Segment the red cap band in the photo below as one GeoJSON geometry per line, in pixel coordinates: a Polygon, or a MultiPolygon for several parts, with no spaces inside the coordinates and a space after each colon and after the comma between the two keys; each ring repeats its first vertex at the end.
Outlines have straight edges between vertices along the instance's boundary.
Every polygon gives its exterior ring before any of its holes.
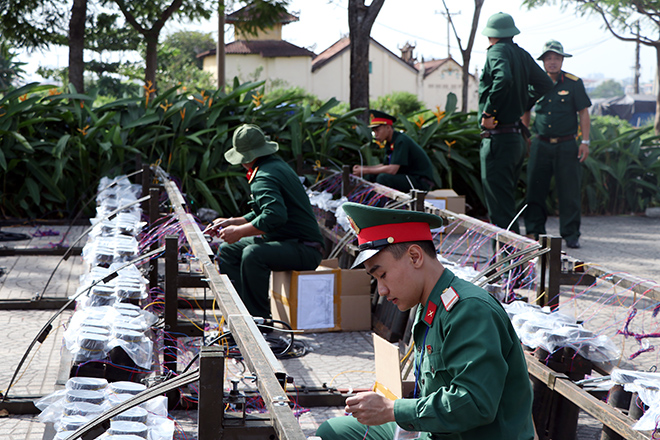
{"type": "Polygon", "coordinates": [[[381,125],[385,124],[388,125],[392,125],[393,123],[394,122],[390,119],[382,118],[377,118],[375,117],[370,120],[370,125],[381,125]]]}
{"type": "Polygon", "coordinates": [[[396,243],[432,240],[432,235],[430,229],[429,224],[425,222],[410,222],[406,223],[394,223],[375,226],[361,229],[358,235],[358,243],[361,244],[382,239],[393,238],[392,243],[396,243]]]}

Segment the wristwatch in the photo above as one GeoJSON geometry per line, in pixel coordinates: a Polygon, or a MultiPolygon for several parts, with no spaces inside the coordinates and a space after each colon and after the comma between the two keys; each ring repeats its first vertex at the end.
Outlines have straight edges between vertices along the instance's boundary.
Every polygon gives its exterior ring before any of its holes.
{"type": "Polygon", "coordinates": [[[590,144],[590,140],[582,140],[581,142],[582,144],[586,144],[588,147],[590,144]]]}

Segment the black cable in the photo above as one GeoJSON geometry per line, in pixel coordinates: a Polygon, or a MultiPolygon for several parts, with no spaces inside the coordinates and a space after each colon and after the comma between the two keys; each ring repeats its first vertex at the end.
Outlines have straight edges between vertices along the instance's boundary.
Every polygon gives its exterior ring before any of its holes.
{"type": "Polygon", "coordinates": [[[5,391],[1,401],[3,402],[6,400],[8,393],[12,386],[20,369],[27,358],[31,350],[37,342],[43,343],[52,329],[52,324],[58,316],[72,304],[76,299],[90,291],[93,287],[102,282],[107,283],[117,276],[120,271],[138,262],[164,252],[166,246],[162,246],[129,262],[127,262],[111,272],[103,278],[96,281],[86,288],[77,293],[53,315],[41,329],[35,338],[31,342],[17,366],[15,370],[8,386],[5,391]]]}

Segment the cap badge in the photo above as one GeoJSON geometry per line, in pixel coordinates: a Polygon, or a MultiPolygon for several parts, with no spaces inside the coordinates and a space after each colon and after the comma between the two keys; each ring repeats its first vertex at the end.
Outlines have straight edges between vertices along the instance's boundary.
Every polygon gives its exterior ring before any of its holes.
{"type": "Polygon", "coordinates": [[[395,241],[394,237],[391,237],[391,236],[387,238],[387,242],[390,244],[394,243],[395,241]]]}
{"type": "Polygon", "coordinates": [[[351,217],[347,217],[349,222],[349,224],[356,234],[359,234],[360,232],[360,228],[359,228],[351,217]]]}

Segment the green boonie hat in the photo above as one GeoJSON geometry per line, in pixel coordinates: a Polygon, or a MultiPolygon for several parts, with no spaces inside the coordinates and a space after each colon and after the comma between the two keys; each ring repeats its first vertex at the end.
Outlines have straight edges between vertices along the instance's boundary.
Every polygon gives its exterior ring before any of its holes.
{"type": "Polygon", "coordinates": [[[390,115],[384,112],[377,110],[370,110],[370,121],[368,127],[373,128],[382,125],[392,125],[396,121],[396,117],[390,115]]]}
{"type": "Polygon", "coordinates": [[[512,37],[520,33],[514,22],[513,18],[508,14],[500,12],[493,15],[488,19],[486,27],[482,32],[482,34],[488,37],[499,38],[503,38],[512,37]]]}
{"type": "Polygon", "coordinates": [[[542,55],[537,58],[537,60],[542,60],[545,55],[549,52],[554,52],[564,57],[572,57],[572,55],[563,52],[563,47],[561,43],[556,40],[550,40],[545,43],[543,50],[542,55]]]}
{"type": "Polygon", "coordinates": [[[234,165],[248,163],[259,157],[270,155],[278,151],[279,147],[277,142],[267,141],[263,132],[258,126],[251,124],[244,124],[236,129],[233,136],[232,141],[233,148],[225,152],[225,159],[230,163],[234,165]]]}
{"type": "Polygon", "coordinates": [[[424,212],[382,208],[348,202],[341,205],[347,215],[350,223],[357,235],[360,252],[351,268],[357,267],[375,255],[390,244],[432,240],[431,229],[440,228],[443,224],[442,219],[436,215],[424,212]]]}

